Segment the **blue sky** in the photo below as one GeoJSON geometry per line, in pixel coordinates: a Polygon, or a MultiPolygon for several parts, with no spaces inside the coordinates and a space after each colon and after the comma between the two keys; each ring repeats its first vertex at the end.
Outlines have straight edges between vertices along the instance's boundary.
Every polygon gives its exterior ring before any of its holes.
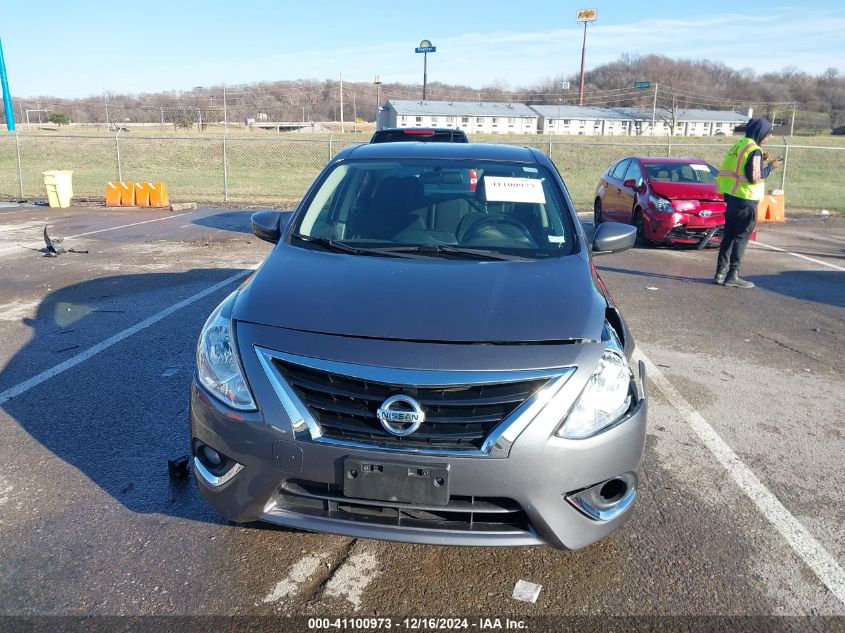
{"type": "Polygon", "coordinates": [[[776,1],[732,3],[675,1],[571,3],[558,0],[464,2],[433,0],[411,3],[381,1],[357,2],[250,0],[241,4],[169,0],[145,0],[141,3],[40,0],[35,8],[21,1],[1,10],[0,30],[13,98],[48,94],[60,97],[82,97],[107,91],[135,93],[260,81],[338,78],[369,82],[377,72],[385,82],[422,82],[422,56],[412,52],[421,39],[429,38],[439,51],[429,57],[429,80],[480,87],[497,81],[513,88],[530,85],[550,76],[579,71],[582,30],[575,22],[576,9],[597,7],[599,21],[588,29],[587,68],[617,59],[622,53],[660,53],[671,57],[720,61],[734,68],[753,67],[758,73],[790,66],[816,75],[831,66],[845,73],[845,11],[841,2],[814,1],[811,8],[776,1]]]}

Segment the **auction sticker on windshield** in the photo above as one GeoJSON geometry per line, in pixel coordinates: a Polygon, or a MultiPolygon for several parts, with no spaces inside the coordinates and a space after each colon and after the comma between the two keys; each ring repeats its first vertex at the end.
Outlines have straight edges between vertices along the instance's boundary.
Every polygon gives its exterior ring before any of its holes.
{"type": "Polygon", "coordinates": [[[491,202],[538,203],[545,204],[546,200],[543,188],[542,181],[533,178],[499,177],[488,176],[484,178],[486,190],[486,201],[491,202]]]}

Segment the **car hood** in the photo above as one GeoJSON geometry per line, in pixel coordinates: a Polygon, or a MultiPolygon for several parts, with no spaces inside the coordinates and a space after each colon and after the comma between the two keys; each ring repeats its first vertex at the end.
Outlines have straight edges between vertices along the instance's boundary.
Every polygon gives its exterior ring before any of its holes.
{"type": "Polygon", "coordinates": [[[600,340],[607,303],[590,276],[588,263],[577,255],[536,261],[484,261],[431,258],[409,259],[347,255],[313,250],[280,244],[241,290],[232,313],[236,320],[309,332],[358,337],[417,341],[491,343],[600,340]]]}
{"type": "Polygon", "coordinates": [[[718,191],[716,184],[675,183],[671,182],[660,182],[650,181],[649,185],[654,192],[670,200],[694,200],[723,201],[723,196],[718,191]]]}

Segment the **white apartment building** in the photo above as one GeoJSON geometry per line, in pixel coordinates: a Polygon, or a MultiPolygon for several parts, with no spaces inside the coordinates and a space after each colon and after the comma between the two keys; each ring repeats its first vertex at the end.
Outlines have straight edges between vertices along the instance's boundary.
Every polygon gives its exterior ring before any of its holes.
{"type": "Polygon", "coordinates": [[[653,135],[658,136],[690,136],[733,136],[735,127],[745,124],[748,117],[738,112],[680,108],[675,111],[675,128],[672,132],[672,114],[664,109],[633,108],[629,107],[607,108],[571,106],[536,105],[531,107],[539,116],[539,133],[555,135],[616,136],[631,136],[652,135],[652,119],[654,123],[653,135]]]}
{"type": "Polygon", "coordinates": [[[379,113],[377,124],[378,129],[389,127],[397,128],[432,127],[461,129],[468,134],[537,134],[539,115],[529,107],[520,103],[436,101],[388,100],[379,113]]]}

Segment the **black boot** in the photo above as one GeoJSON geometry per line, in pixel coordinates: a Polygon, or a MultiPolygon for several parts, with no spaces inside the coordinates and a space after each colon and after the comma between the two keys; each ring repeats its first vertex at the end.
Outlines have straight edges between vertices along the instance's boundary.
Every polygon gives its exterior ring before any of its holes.
{"type": "Polygon", "coordinates": [[[714,284],[723,286],[725,283],[727,272],[725,269],[717,268],[716,274],[713,279],[714,284]]]}
{"type": "Polygon", "coordinates": [[[728,274],[724,282],[724,286],[728,287],[747,288],[754,288],[755,286],[754,282],[747,281],[739,277],[737,272],[731,270],[728,274]]]}

